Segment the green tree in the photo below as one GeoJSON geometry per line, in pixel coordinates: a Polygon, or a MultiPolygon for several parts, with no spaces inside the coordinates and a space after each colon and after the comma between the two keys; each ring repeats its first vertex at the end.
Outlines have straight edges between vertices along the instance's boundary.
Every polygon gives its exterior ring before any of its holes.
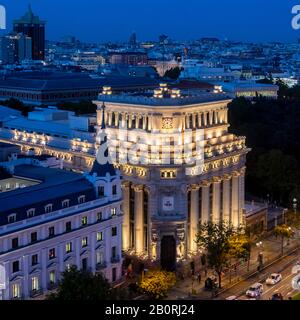
{"type": "Polygon", "coordinates": [[[281,238],[281,255],[285,254],[284,253],[284,239],[289,239],[293,237],[294,232],[293,232],[292,228],[287,225],[283,224],[276,227],[275,228],[273,231],[273,233],[276,238],[279,237],[281,238]]]}
{"type": "Polygon", "coordinates": [[[199,231],[197,235],[196,241],[200,247],[206,251],[207,261],[210,268],[214,269],[218,276],[219,284],[219,288],[223,287],[222,286],[222,275],[224,268],[228,266],[233,253],[232,249],[230,245],[230,240],[233,236],[237,234],[237,230],[231,225],[224,222],[222,223],[213,223],[209,222],[199,226],[199,231]]]}
{"type": "Polygon", "coordinates": [[[152,271],[149,271],[143,278],[140,284],[140,288],[142,292],[146,294],[152,299],[153,299],[157,300],[162,298],[165,297],[169,289],[175,285],[176,281],[176,277],[174,273],[170,272],[156,270],[152,271]]]}
{"type": "MultiPolygon", "coordinates": [[[[48,300],[90,301],[111,300],[118,298],[118,292],[111,287],[108,281],[104,277],[101,273],[94,275],[90,272],[79,270],[74,266],[69,271],[65,271],[62,276],[62,279],[59,284],[57,291],[49,296],[48,300]]],[[[124,297],[123,293],[120,293],[120,295],[124,297]]]]}
{"type": "Polygon", "coordinates": [[[66,102],[60,103],[56,106],[60,109],[71,111],[75,112],[76,115],[92,114],[96,113],[97,107],[92,101],[86,100],[81,101],[76,103],[74,102],[66,102]]]}

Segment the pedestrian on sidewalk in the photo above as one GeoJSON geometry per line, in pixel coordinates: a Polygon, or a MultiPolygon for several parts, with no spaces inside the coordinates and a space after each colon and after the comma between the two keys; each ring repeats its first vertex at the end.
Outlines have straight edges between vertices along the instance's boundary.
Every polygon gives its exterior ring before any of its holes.
{"type": "Polygon", "coordinates": [[[197,279],[198,279],[198,283],[201,284],[202,276],[201,278],[201,274],[202,273],[198,272],[197,279]]]}
{"type": "Polygon", "coordinates": [[[208,274],[207,268],[205,268],[205,279],[207,276],[207,272],[208,274]]]}

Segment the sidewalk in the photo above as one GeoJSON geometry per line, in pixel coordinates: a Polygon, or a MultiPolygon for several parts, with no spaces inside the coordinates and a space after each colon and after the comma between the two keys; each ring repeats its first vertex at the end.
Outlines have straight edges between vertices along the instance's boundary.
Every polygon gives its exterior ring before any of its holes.
{"type": "MultiPolygon", "coordinates": [[[[236,272],[231,270],[231,280],[230,277],[230,271],[226,272],[222,279],[222,289],[227,288],[257,271],[258,264],[258,256],[261,251],[263,254],[264,266],[281,257],[281,240],[270,236],[262,241],[262,246],[252,248],[249,272],[248,269],[248,263],[245,263],[237,268],[236,272]]],[[[200,284],[196,280],[192,281],[191,277],[187,277],[186,279],[178,281],[175,287],[171,289],[166,300],[189,299],[207,300],[212,299],[213,296],[211,291],[206,291],[204,288],[205,277],[202,271],[202,280],[200,284]],[[193,296],[192,294],[193,289],[195,294],[193,296]]],[[[289,245],[285,242],[284,253],[287,253],[300,246],[300,237],[293,239],[291,239],[289,245]]],[[[209,270],[208,275],[213,274],[213,271],[209,270]]]]}

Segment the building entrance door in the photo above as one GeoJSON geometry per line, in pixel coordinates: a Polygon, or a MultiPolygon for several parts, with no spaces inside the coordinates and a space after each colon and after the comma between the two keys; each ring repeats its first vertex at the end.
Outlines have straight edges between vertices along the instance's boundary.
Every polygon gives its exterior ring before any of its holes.
{"type": "Polygon", "coordinates": [[[174,236],[164,236],[161,241],[161,266],[164,270],[171,271],[175,271],[176,267],[176,242],[174,236]]]}

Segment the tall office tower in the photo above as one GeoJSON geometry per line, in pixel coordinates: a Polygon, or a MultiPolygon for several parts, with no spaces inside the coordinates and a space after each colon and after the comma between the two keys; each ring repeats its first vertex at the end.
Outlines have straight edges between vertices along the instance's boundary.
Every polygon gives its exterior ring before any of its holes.
{"type": "Polygon", "coordinates": [[[13,21],[14,31],[17,33],[21,33],[31,38],[32,40],[32,60],[44,60],[45,56],[45,26],[46,22],[39,19],[39,17],[34,15],[32,11],[31,6],[29,6],[28,11],[25,15],[18,20],[13,21]]]}
{"type": "Polygon", "coordinates": [[[18,58],[19,62],[22,62],[24,60],[31,60],[32,58],[32,39],[28,36],[21,34],[19,34],[18,37],[18,58]]]}
{"type": "Polygon", "coordinates": [[[217,89],[213,92],[190,93],[168,88],[164,83],[152,94],[123,94],[115,95],[109,88],[105,88],[98,101],[98,126],[102,123],[101,104],[105,102],[107,131],[114,161],[123,174],[123,210],[124,214],[123,229],[123,250],[144,258],[159,261],[164,268],[174,269],[177,263],[199,253],[195,240],[199,224],[207,222],[229,221],[236,227],[244,223],[244,182],[246,155],[249,151],[245,144],[245,137],[239,137],[228,132],[228,104],[231,100],[217,89]]]}

